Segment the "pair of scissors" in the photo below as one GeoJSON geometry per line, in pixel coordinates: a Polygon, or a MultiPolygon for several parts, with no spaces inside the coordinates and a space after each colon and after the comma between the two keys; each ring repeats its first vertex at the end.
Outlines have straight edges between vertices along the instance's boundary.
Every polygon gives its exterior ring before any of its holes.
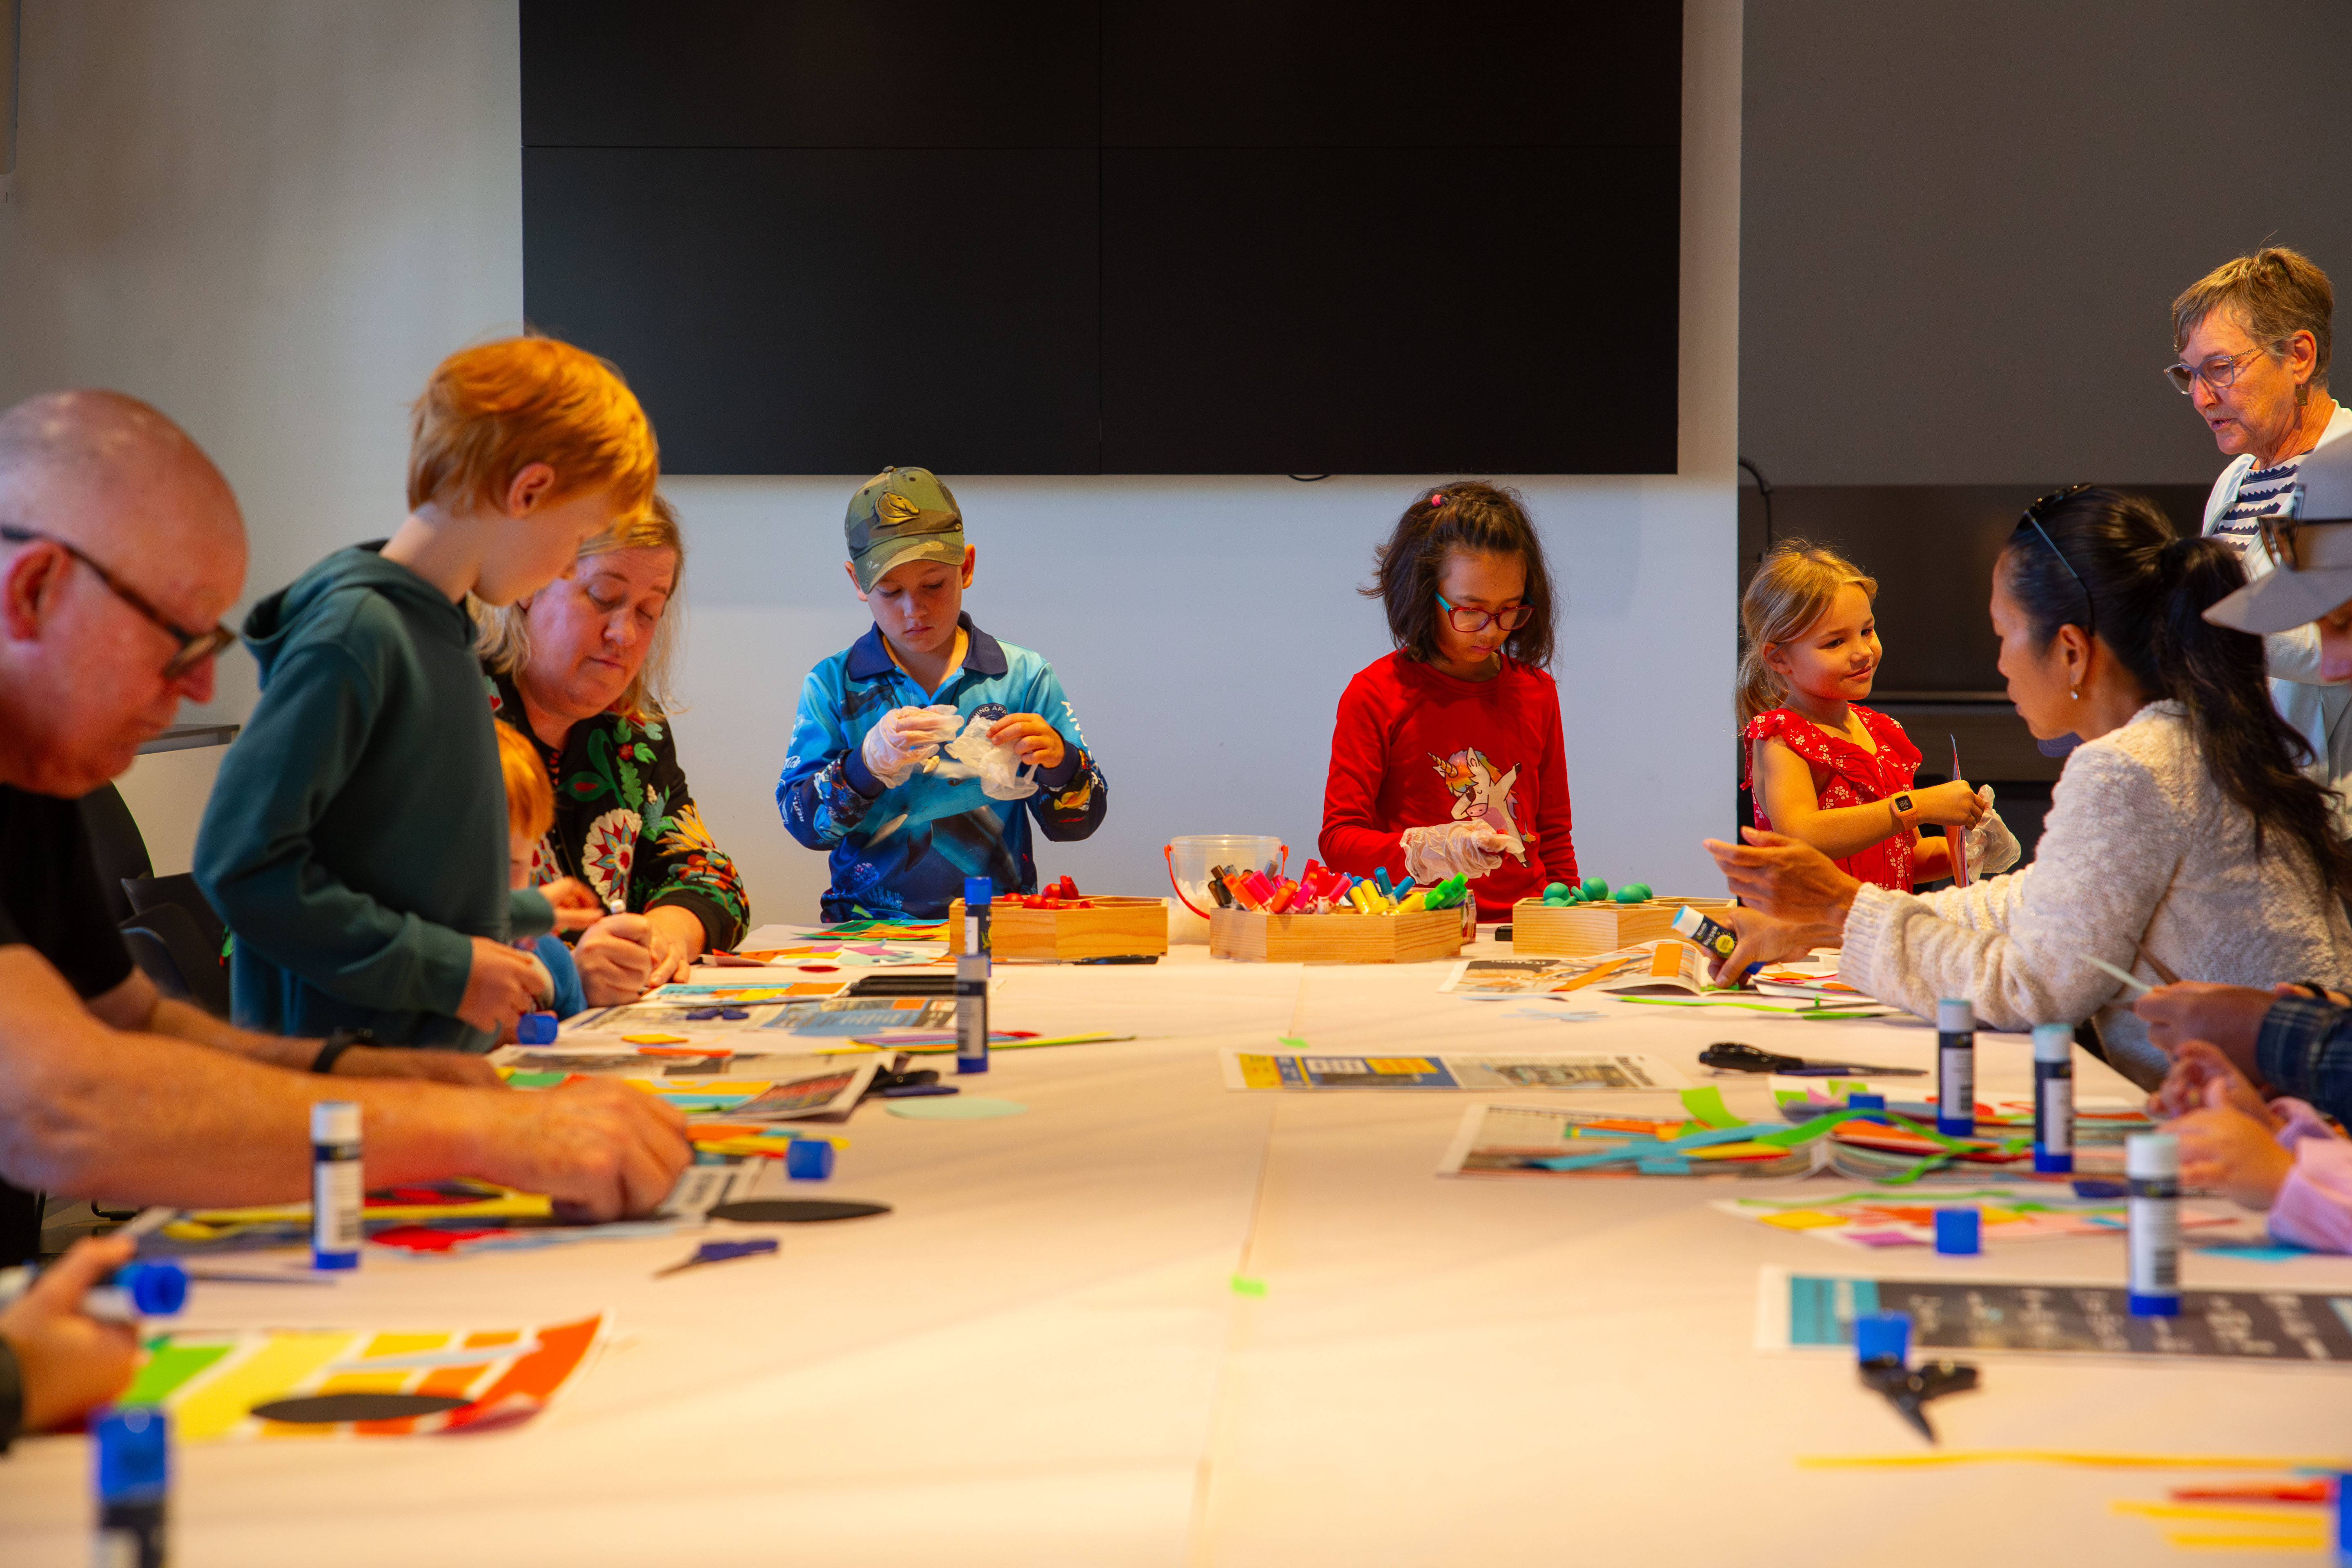
{"type": "Polygon", "coordinates": [[[656,1271],[654,1278],[663,1278],[699,1266],[779,1252],[779,1243],[772,1237],[759,1237],[743,1240],[705,1241],[689,1258],[656,1271]]]}

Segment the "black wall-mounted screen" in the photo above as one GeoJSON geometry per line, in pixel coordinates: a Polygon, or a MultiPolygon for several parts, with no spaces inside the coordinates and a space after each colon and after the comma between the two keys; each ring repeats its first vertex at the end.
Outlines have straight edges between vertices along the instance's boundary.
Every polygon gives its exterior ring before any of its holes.
{"type": "Polygon", "coordinates": [[[1184,6],[1123,0],[1029,0],[993,8],[959,0],[522,0],[526,311],[535,324],[615,360],[648,405],[673,473],[863,473],[903,462],[959,473],[1661,473],[1676,467],[1680,0],[1449,8],[1323,0],[1204,0],[1184,6]]]}

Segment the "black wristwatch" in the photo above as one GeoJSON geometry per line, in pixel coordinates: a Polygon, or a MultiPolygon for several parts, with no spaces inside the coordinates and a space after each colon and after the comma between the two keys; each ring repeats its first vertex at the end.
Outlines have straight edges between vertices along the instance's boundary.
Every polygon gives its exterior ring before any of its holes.
{"type": "Polygon", "coordinates": [[[345,1051],[354,1046],[373,1046],[376,1041],[371,1028],[339,1028],[327,1037],[310,1068],[312,1073],[324,1075],[332,1073],[335,1062],[345,1051]]]}

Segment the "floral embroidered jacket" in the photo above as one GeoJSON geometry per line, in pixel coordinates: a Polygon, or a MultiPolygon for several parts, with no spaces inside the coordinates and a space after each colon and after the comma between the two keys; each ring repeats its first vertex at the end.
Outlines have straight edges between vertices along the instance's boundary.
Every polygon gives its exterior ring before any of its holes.
{"type": "Polygon", "coordinates": [[[493,712],[530,739],[549,768],[555,799],[554,822],[533,859],[533,885],[573,875],[607,902],[619,890],[633,913],[668,904],[689,910],[701,921],[710,948],[731,949],[747,930],[749,910],[743,882],[732,860],[715,845],[689,793],[667,719],[657,714],[608,711],[574,723],[560,754],[531,732],[510,676],[488,677],[493,712]]]}

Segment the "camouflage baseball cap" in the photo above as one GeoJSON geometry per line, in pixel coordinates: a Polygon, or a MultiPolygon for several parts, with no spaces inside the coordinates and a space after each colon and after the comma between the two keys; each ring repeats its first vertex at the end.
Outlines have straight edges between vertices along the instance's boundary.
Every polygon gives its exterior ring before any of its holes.
{"type": "Polygon", "coordinates": [[[859,588],[867,593],[890,568],[909,560],[934,560],[961,565],[965,549],[960,510],[946,485],[929,470],[921,468],[891,468],[862,485],[849,503],[845,526],[846,541],[859,588]]]}

